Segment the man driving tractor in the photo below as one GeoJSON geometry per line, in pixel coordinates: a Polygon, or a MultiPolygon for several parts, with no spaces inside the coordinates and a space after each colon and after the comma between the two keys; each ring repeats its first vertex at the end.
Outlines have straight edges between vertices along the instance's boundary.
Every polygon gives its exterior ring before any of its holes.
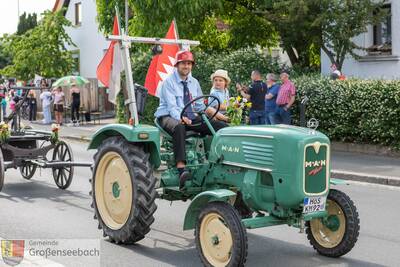
{"type": "MultiPolygon", "coordinates": [[[[184,187],[185,182],[191,178],[190,172],[186,169],[185,140],[187,131],[193,131],[205,135],[211,134],[209,129],[196,112],[202,110],[208,115],[214,114],[217,111],[211,106],[206,107],[202,98],[186,107],[184,114],[181,114],[185,106],[194,99],[203,95],[199,82],[191,74],[192,68],[195,63],[193,54],[189,51],[179,51],[176,55],[176,60],[174,72],[164,81],[160,91],[160,104],[155,114],[161,127],[167,131],[173,137],[173,149],[180,180],[180,190],[184,187]]],[[[227,126],[224,122],[212,120],[210,123],[216,131],[227,126]]],[[[226,121],[226,116],[220,113],[215,114],[216,119],[226,121]]]]}

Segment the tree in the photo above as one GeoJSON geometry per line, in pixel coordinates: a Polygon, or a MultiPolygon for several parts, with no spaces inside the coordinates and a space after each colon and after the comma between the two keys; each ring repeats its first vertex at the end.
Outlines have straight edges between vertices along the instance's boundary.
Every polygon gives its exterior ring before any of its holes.
{"type": "Polygon", "coordinates": [[[385,1],[348,0],[323,0],[321,3],[324,12],[319,15],[319,21],[321,25],[322,33],[322,49],[330,59],[331,63],[336,65],[339,70],[341,70],[345,59],[348,54],[356,58],[358,58],[357,50],[365,50],[365,48],[355,44],[352,38],[367,31],[367,25],[375,24],[382,20],[386,15],[382,8],[385,1]]]}
{"type": "Polygon", "coordinates": [[[37,26],[21,35],[7,35],[2,38],[2,42],[6,52],[10,54],[12,58],[12,63],[1,70],[0,73],[6,76],[13,76],[23,80],[28,80],[33,78],[35,74],[45,77],[58,77],[66,75],[72,71],[74,64],[71,52],[66,50],[65,45],[74,45],[72,41],[65,31],[65,27],[72,25],[63,15],[62,11],[54,12],[46,11],[42,19],[37,26]]]}
{"type": "Polygon", "coordinates": [[[35,28],[37,25],[37,17],[36,13],[31,14],[27,15],[25,11],[20,17],[17,29],[17,35],[21,35],[28,31],[29,30],[35,28]]]}
{"type": "MultiPolygon", "coordinates": [[[[134,15],[130,21],[130,34],[141,35],[163,36],[171,20],[176,18],[180,34],[186,38],[199,39],[202,43],[201,49],[226,50],[257,45],[264,47],[277,46],[279,40],[281,45],[288,54],[292,63],[301,67],[318,67],[320,63],[320,55],[321,47],[332,61],[341,67],[345,56],[349,54],[356,56],[355,50],[360,48],[353,43],[352,38],[366,31],[367,25],[376,22],[376,16],[371,15],[381,8],[382,2],[367,0],[226,0],[202,0],[180,1],[160,0],[156,1],[140,0],[129,0],[130,6],[134,15]],[[227,27],[222,31],[215,26],[220,21],[227,27]]],[[[120,4],[119,8],[123,11],[123,1],[109,0],[97,0],[98,18],[101,28],[107,31],[111,30],[115,4],[120,4]]]]}
{"type": "MultiPolygon", "coordinates": [[[[258,45],[265,47],[274,46],[278,44],[278,36],[272,24],[262,16],[258,15],[252,14],[251,10],[255,8],[253,1],[241,1],[244,2],[248,2],[248,5],[239,4],[240,1],[216,0],[171,1],[167,0],[152,1],[141,0],[129,1],[130,7],[133,15],[129,22],[129,32],[133,35],[156,36],[164,36],[172,19],[176,19],[178,27],[179,34],[181,38],[200,40],[201,44],[200,48],[204,50],[221,50],[234,49],[251,46],[258,45]]],[[[123,1],[111,0],[97,0],[98,19],[100,27],[104,32],[109,33],[112,28],[112,23],[115,12],[114,6],[118,5],[119,10],[123,10],[123,1]]]]}
{"type": "Polygon", "coordinates": [[[317,14],[321,13],[320,0],[301,0],[297,1],[287,0],[267,0],[264,5],[259,5],[255,13],[262,14],[273,24],[279,34],[282,48],[286,51],[293,65],[297,65],[302,68],[315,67],[319,67],[320,61],[320,47],[322,31],[317,19],[317,14]]]}
{"type": "Polygon", "coordinates": [[[11,58],[9,54],[5,51],[5,49],[4,45],[0,42],[0,70],[11,63],[11,58]]]}

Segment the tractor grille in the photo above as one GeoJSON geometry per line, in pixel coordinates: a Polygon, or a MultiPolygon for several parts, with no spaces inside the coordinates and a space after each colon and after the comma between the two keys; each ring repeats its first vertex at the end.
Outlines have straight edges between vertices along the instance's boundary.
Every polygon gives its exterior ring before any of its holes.
{"type": "Polygon", "coordinates": [[[273,150],[273,145],[259,144],[260,143],[242,141],[244,142],[241,142],[244,154],[244,158],[247,163],[260,165],[260,167],[265,167],[270,168],[272,169],[274,165],[273,150]]]}
{"type": "Polygon", "coordinates": [[[329,173],[329,146],[326,144],[321,144],[317,142],[316,143],[307,145],[305,148],[305,160],[303,168],[304,168],[304,190],[306,194],[320,194],[324,193],[327,189],[328,177],[329,173]]]}

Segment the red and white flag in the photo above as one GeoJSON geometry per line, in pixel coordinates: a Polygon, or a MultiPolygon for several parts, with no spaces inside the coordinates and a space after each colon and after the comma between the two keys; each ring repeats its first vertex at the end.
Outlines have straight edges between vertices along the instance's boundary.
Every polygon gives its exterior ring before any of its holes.
{"type": "MultiPolygon", "coordinates": [[[[108,49],[103,58],[99,64],[96,71],[97,77],[105,86],[109,88],[109,101],[115,104],[116,102],[116,98],[121,88],[121,78],[120,73],[122,72],[123,68],[121,51],[119,41],[112,41],[108,49]]],[[[119,25],[117,16],[115,16],[114,20],[113,30],[112,35],[120,35],[119,25]]]]}
{"type": "MultiPolygon", "coordinates": [[[[173,72],[175,63],[175,56],[179,49],[179,45],[171,45],[164,44],[162,47],[162,54],[154,56],[151,62],[147,73],[144,87],[148,89],[148,93],[154,96],[159,96],[159,90],[161,87],[163,81],[173,72]]],[[[173,20],[170,25],[169,29],[165,37],[167,39],[178,39],[178,35],[176,30],[176,26],[173,20]]]]}

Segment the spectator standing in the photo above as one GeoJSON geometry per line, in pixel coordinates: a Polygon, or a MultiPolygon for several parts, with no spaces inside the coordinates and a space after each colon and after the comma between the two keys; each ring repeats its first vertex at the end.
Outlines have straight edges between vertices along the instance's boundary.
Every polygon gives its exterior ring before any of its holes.
{"type": "Polygon", "coordinates": [[[43,112],[43,118],[44,116],[43,123],[46,124],[51,124],[52,121],[51,116],[51,111],[50,109],[52,100],[52,96],[51,92],[48,91],[48,89],[43,89],[42,94],[41,92],[40,98],[42,102],[43,112]]]}
{"type": "Polygon", "coordinates": [[[247,90],[239,84],[236,85],[237,90],[239,91],[241,95],[251,101],[252,105],[250,109],[250,125],[258,125],[265,124],[265,97],[267,90],[267,85],[262,81],[261,74],[258,70],[254,70],[251,74],[252,83],[253,82],[247,90]]]}
{"type": "Polygon", "coordinates": [[[332,64],[331,67],[331,79],[334,80],[340,79],[340,78],[342,75],[340,70],[338,69],[337,68],[336,64],[332,64]]]}
{"type": "Polygon", "coordinates": [[[20,99],[18,98],[17,97],[14,90],[10,90],[9,95],[9,99],[10,99],[9,103],[10,107],[9,105],[11,111],[15,111],[16,100],[20,99]]]}
{"type": "Polygon", "coordinates": [[[71,106],[71,119],[73,123],[74,126],[79,126],[79,122],[80,116],[79,112],[80,110],[80,90],[76,85],[75,83],[72,83],[72,87],[70,88],[70,92],[72,101],[71,106]]]}
{"type": "Polygon", "coordinates": [[[277,119],[277,113],[276,115],[277,107],[276,100],[280,89],[280,85],[276,83],[277,79],[276,75],[272,73],[268,73],[266,77],[266,81],[268,89],[265,98],[265,110],[266,118],[265,120],[266,124],[271,125],[277,124],[278,120],[277,119]]]}
{"type": "Polygon", "coordinates": [[[30,90],[28,94],[29,113],[29,121],[36,121],[37,105],[37,103],[36,94],[34,90],[30,90]]]}
{"type": "Polygon", "coordinates": [[[286,72],[282,72],[284,73],[281,73],[280,78],[282,82],[277,98],[276,102],[277,106],[277,113],[276,111],[277,119],[277,123],[285,124],[290,125],[291,123],[291,114],[290,109],[295,101],[295,97],[296,91],[295,85],[289,80],[289,76],[286,72]]]}
{"type": "Polygon", "coordinates": [[[54,96],[54,108],[56,123],[60,125],[62,125],[63,113],[63,105],[64,107],[65,96],[63,92],[61,87],[58,87],[54,89],[52,93],[54,96]]]}
{"type": "Polygon", "coordinates": [[[7,97],[6,93],[4,93],[2,98],[1,101],[2,114],[2,118],[1,118],[4,122],[4,120],[7,115],[7,102],[6,97],[7,97]]]}

